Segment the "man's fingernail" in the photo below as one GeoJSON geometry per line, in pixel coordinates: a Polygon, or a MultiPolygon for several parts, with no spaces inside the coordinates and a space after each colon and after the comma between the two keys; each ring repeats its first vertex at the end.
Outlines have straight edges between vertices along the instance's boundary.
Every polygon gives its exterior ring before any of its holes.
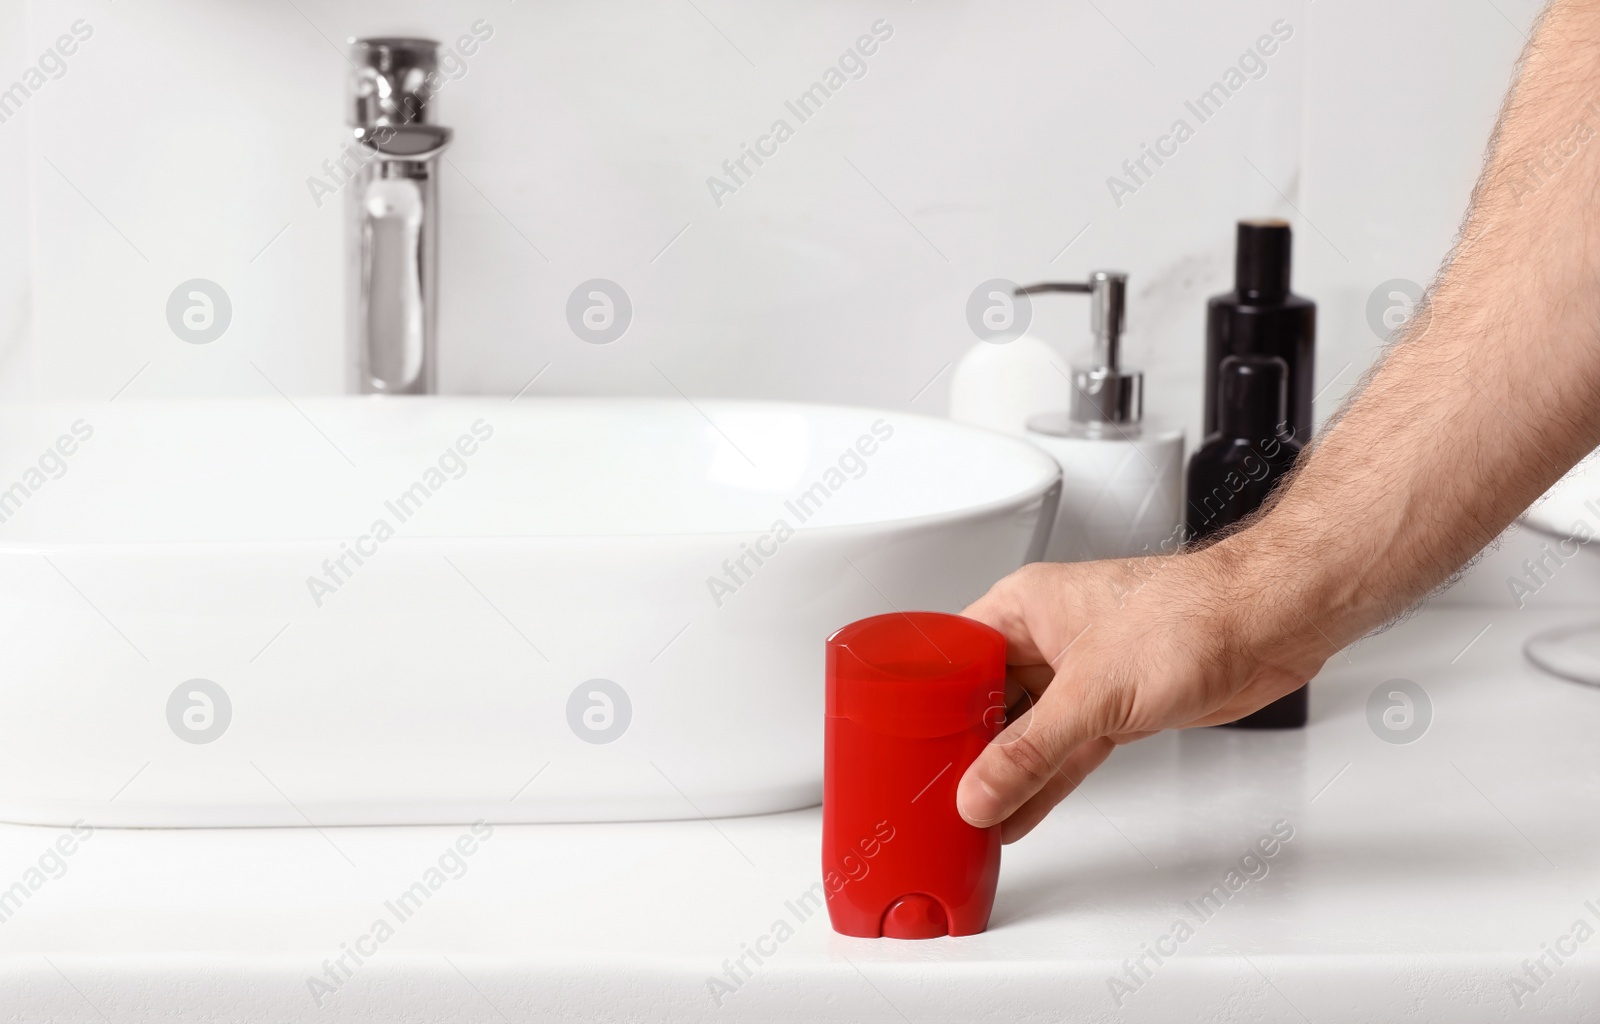
{"type": "Polygon", "coordinates": [[[972,771],[968,771],[958,786],[957,805],[959,813],[971,824],[982,827],[992,824],[1001,816],[1002,804],[998,793],[972,771]]]}

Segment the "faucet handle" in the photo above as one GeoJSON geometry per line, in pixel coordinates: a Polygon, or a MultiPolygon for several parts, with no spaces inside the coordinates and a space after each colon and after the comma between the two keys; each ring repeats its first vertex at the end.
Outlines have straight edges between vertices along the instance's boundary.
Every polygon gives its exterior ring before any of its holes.
{"type": "Polygon", "coordinates": [[[353,68],[350,80],[350,125],[360,128],[425,124],[428,119],[427,105],[433,93],[432,80],[436,80],[439,44],[431,39],[395,37],[350,39],[349,54],[353,68]]]}
{"type": "Polygon", "coordinates": [[[442,153],[449,145],[453,136],[451,129],[439,126],[413,124],[409,125],[384,125],[354,128],[354,135],[359,144],[382,159],[418,162],[428,161],[442,153]]]}

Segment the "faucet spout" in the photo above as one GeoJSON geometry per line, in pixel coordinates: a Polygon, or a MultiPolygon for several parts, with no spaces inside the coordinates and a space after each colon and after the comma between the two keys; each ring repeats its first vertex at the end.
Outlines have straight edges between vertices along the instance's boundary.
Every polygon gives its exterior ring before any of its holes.
{"type": "Polygon", "coordinates": [[[438,43],[426,39],[370,38],[351,42],[350,126],[365,158],[353,179],[348,206],[347,367],[350,391],[366,394],[429,394],[436,391],[438,196],[437,161],[451,141],[450,129],[428,123],[428,105],[436,75],[438,43]]]}

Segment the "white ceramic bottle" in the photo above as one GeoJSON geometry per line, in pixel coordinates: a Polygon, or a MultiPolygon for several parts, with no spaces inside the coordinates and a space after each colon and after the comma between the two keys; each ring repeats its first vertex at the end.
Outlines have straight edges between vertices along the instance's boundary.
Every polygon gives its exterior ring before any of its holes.
{"type": "Polygon", "coordinates": [[[1017,290],[1021,293],[1072,292],[1091,295],[1095,366],[1072,368],[1070,405],[1029,418],[1025,436],[1053,455],[1061,466],[1063,482],[1056,520],[1045,554],[1046,561],[1079,561],[1126,557],[1176,550],[1182,540],[1183,430],[1162,427],[1142,421],[1143,373],[1120,368],[1120,345],[1124,324],[1127,275],[1119,272],[1096,271],[1086,283],[1044,283],[1017,290]]]}

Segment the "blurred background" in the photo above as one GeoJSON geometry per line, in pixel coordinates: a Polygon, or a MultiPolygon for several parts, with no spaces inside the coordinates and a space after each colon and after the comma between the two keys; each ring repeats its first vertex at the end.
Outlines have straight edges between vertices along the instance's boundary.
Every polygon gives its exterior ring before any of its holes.
{"type": "MultiPolygon", "coordinates": [[[[968,295],[983,281],[1080,278],[1093,267],[1132,273],[1128,362],[1148,371],[1148,417],[1199,430],[1204,298],[1230,287],[1234,220],[1248,216],[1285,216],[1296,226],[1295,289],[1320,303],[1317,414],[1326,418],[1375,356],[1383,335],[1368,306],[1397,279],[1425,285],[1451,245],[1536,0],[1245,0],[1181,5],[1162,0],[734,4],[728,0],[382,2],[374,0],[15,0],[0,7],[0,91],[0,116],[0,398],[19,399],[270,395],[263,373],[292,395],[342,391],[344,202],[336,166],[343,142],[347,37],[412,33],[438,38],[456,53],[432,116],[457,132],[443,172],[440,389],[445,394],[513,394],[539,374],[533,394],[687,394],[829,401],[943,414],[951,366],[976,341],[964,315],[968,295]],[[197,277],[219,282],[233,302],[232,324],[219,344],[185,345],[169,329],[164,306],[175,285],[197,277]],[[581,342],[566,325],[566,298],[579,281],[614,279],[634,305],[630,330],[609,346],[581,342]],[[789,107],[866,35],[875,49],[803,123],[789,107]],[[782,118],[794,132],[730,193],[708,185],[782,118]],[[1265,36],[1279,40],[1272,55],[1246,63],[1244,83],[1203,121],[1191,106],[1265,36]],[[1194,133],[1151,173],[1128,169],[1182,118],[1194,133]],[[77,33],[71,55],[40,60],[61,35],[77,33]]],[[[1536,540],[1514,536],[1456,591],[1498,603],[1536,540]]],[[[1035,330],[1075,358],[1088,348],[1085,310],[1069,299],[1034,303],[1035,330]]],[[[1600,575],[1583,566],[1539,594],[1540,602],[1600,598],[1600,575]]]]}

